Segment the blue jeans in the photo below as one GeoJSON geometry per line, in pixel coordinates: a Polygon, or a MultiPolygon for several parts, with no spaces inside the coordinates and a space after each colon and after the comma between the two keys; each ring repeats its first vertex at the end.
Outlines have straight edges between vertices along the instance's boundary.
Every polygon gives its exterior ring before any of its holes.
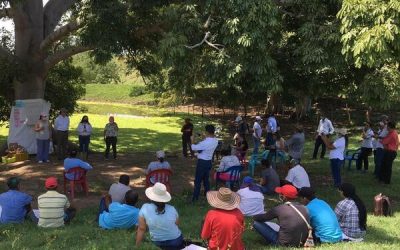
{"type": "Polygon", "coordinates": [[[210,160],[206,160],[198,159],[196,169],[194,185],[194,191],[192,201],[194,201],[198,200],[200,192],[201,187],[201,183],[203,182],[205,193],[207,193],[210,189],[209,177],[210,171],[212,167],[212,161],[210,160]]]}
{"type": "Polygon", "coordinates": [[[175,249],[178,250],[182,249],[183,241],[183,236],[181,235],[177,238],[172,240],[160,241],[153,241],[154,244],[162,249],[175,250],[175,249]]]}
{"type": "Polygon", "coordinates": [[[374,174],[375,176],[379,176],[383,160],[383,148],[377,148],[374,152],[374,159],[375,167],[374,174]]]}
{"type": "Polygon", "coordinates": [[[256,220],[253,225],[254,229],[268,242],[268,244],[274,245],[278,245],[279,244],[278,237],[279,233],[266,224],[262,222],[257,222],[256,220]]]}
{"type": "Polygon", "coordinates": [[[91,136],[81,136],[80,134],[79,139],[79,148],[80,152],[84,152],[87,153],[89,149],[90,137],[91,136]]]}
{"type": "Polygon", "coordinates": [[[252,138],[253,138],[254,147],[253,152],[253,154],[258,154],[258,150],[260,145],[260,139],[253,136],[252,138]]]}
{"type": "Polygon", "coordinates": [[[50,141],[49,139],[45,140],[43,140],[37,139],[37,159],[38,161],[42,161],[44,162],[48,161],[49,157],[49,149],[50,141]]]}
{"type": "Polygon", "coordinates": [[[340,171],[342,164],[343,166],[343,161],[339,159],[335,158],[337,159],[330,159],[330,163],[332,175],[334,181],[334,185],[335,187],[339,187],[341,184],[341,175],[340,171]]]}

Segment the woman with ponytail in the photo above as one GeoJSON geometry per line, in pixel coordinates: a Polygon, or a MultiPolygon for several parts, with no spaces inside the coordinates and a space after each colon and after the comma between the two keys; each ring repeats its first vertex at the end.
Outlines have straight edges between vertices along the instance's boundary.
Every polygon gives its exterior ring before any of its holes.
{"type": "Polygon", "coordinates": [[[347,183],[340,184],[339,190],[345,199],[339,202],[335,208],[335,212],[338,218],[341,228],[343,232],[343,240],[350,239],[348,240],[357,239],[361,239],[365,236],[366,232],[366,228],[367,216],[366,208],[362,200],[357,196],[355,187],[351,184],[347,183]]]}

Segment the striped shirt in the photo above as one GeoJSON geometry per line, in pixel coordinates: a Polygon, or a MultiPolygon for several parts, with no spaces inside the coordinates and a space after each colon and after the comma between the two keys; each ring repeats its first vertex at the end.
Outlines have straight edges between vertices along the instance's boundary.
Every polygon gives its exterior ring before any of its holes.
{"type": "Polygon", "coordinates": [[[38,206],[40,215],[39,218],[38,226],[43,227],[57,227],[64,226],[64,218],[65,208],[69,208],[70,204],[66,196],[57,192],[58,191],[50,190],[43,194],[38,197],[38,206]]]}

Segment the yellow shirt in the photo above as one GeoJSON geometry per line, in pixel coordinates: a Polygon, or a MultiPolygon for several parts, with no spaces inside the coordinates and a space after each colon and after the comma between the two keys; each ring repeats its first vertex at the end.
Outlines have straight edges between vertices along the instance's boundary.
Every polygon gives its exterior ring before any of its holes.
{"type": "Polygon", "coordinates": [[[38,226],[43,227],[57,227],[64,226],[64,218],[65,208],[69,208],[70,204],[67,197],[65,195],[61,194],[56,191],[51,190],[43,194],[38,197],[39,219],[38,226]]]}

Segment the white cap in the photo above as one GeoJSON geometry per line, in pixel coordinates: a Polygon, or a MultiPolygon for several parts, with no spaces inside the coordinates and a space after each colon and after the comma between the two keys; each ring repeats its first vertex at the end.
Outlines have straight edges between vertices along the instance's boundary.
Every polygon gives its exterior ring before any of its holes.
{"type": "Polygon", "coordinates": [[[263,119],[259,116],[256,116],[255,119],[257,120],[261,120],[263,119]]]}
{"type": "Polygon", "coordinates": [[[235,122],[239,122],[242,121],[242,117],[241,116],[237,116],[235,120],[235,122]]]}
{"type": "Polygon", "coordinates": [[[156,152],[156,157],[159,158],[165,158],[165,154],[164,151],[161,150],[156,152]]]}

